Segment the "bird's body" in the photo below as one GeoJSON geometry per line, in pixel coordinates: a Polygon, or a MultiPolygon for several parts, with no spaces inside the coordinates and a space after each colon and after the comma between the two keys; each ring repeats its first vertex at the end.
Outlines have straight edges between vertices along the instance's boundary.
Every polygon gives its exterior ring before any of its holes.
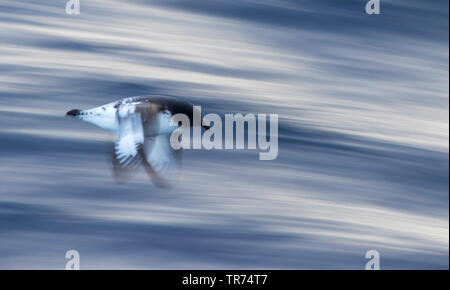
{"type": "Polygon", "coordinates": [[[171,117],[177,114],[185,114],[192,121],[194,106],[189,103],[169,96],[139,96],[127,98],[88,110],[81,110],[75,109],[67,112],[67,116],[91,123],[116,134],[116,139],[113,157],[113,166],[116,179],[122,182],[133,171],[142,166],[151,177],[155,184],[162,186],[168,184],[162,177],[177,168],[180,162],[180,150],[175,150],[170,146],[169,137],[172,132],[178,128],[177,124],[171,124],[171,117]]]}

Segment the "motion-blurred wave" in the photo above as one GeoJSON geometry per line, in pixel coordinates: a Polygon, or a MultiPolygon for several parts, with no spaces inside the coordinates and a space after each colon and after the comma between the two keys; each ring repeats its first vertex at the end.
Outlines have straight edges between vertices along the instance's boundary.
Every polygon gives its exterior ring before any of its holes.
{"type": "Polygon", "coordinates": [[[448,268],[449,225],[448,82],[448,1],[382,1],[381,15],[369,16],[364,13],[364,1],[159,1],[81,0],[81,15],[70,16],[65,13],[65,1],[18,1],[0,0],[0,268],[64,268],[64,252],[74,248],[81,253],[81,268],[364,268],[364,253],[372,248],[380,251],[382,268],[448,268]],[[173,95],[201,105],[204,112],[226,113],[230,112],[277,113],[280,117],[279,157],[276,161],[261,162],[253,151],[186,151],[181,185],[169,192],[150,186],[144,173],[126,185],[113,183],[107,151],[113,137],[95,127],[62,118],[67,109],[93,107],[125,97],[153,93],[173,95]]]}

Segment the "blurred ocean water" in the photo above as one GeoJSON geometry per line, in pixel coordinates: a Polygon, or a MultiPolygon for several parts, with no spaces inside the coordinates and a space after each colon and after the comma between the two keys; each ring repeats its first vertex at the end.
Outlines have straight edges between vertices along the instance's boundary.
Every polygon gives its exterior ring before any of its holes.
{"type": "Polygon", "coordinates": [[[146,268],[151,269],[220,268],[364,269],[366,251],[373,249],[380,251],[382,269],[425,269],[448,268],[449,246],[449,52],[448,1],[381,1],[381,14],[368,16],[364,11],[365,1],[329,1],[251,0],[243,1],[163,0],[157,1],[81,0],[81,15],[70,16],[65,13],[65,1],[0,1],[0,269],[64,269],[66,251],[73,248],[80,252],[82,269],[113,268],[146,268]],[[143,172],[127,184],[114,184],[109,157],[113,136],[97,127],[64,118],[65,111],[75,108],[90,108],[122,98],[143,94],[166,94],[176,96],[202,106],[203,113],[279,113],[279,156],[275,161],[259,161],[257,151],[185,151],[180,184],[170,190],[159,189],[151,185],[143,172]]]}

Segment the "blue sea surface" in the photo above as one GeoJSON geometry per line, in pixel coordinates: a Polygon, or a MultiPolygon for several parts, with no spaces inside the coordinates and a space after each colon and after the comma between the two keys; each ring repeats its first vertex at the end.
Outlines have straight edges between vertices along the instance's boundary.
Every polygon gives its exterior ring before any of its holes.
{"type": "Polygon", "coordinates": [[[65,9],[66,1],[30,1],[0,0],[0,269],[65,269],[67,250],[76,249],[80,254],[80,267],[86,269],[365,269],[367,250],[378,250],[382,269],[449,269],[449,1],[381,0],[381,15],[366,15],[366,1],[296,0],[155,0],[81,0],[80,15],[67,15],[65,9]],[[110,159],[114,135],[92,125],[65,118],[65,113],[73,108],[88,109],[126,97],[149,94],[170,95],[202,106],[203,113],[270,113],[279,115],[279,152],[277,160],[259,161],[258,150],[184,150],[181,180],[170,190],[153,186],[143,171],[124,184],[114,182],[110,159]]]}

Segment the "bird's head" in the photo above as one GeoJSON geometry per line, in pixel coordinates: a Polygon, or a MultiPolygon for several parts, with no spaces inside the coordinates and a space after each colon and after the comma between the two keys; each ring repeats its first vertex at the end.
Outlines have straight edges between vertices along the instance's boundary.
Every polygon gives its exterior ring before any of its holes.
{"type": "Polygon", "coordinates": [[[66,113],[66,117],[76,118],[77,116],[78,118],[79,114],[80,116],[82,111],[78,109],[73,109],[71,110],[66,113]]]}
{"type": "Polygon", "coordinates": [[[114,103],[110,103],[102,106],[87,110],[73,109],[67,112],[65,116],[71,118],[79,120],[90,123],[105,129],[114,131],[117,129],[116,114],[116,108],[113,107],[114,103]]]}

